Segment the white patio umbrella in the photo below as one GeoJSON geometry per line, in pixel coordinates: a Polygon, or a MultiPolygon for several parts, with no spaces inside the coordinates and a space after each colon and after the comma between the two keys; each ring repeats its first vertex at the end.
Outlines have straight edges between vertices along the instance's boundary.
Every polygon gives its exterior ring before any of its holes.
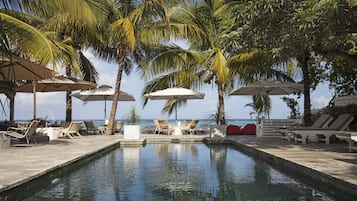
{"type": "MultiPolygon", "coordinates": [[[[106,119],[106,101],[108,100],[112,100],[114,96],[115,89],[108,85],[102,85],[97,88],[88,90],[83,90],[77,93],[73,93],[72,96],[86,102],[87,101],[104,101],[104,119],[106,119]]],[[[130,94],[126,92],[120,91],[119,96],[119,101],[135,101],[135,98],[130,94]]]]}
{"type": "Polygon", "coordinates": [[[33,93],[34,115],[34,120],[36,117],[36,93],[39,92],[54,92],[67,91],[71,91],[95,88],[97,84],[90,82],[86,81],[75,78],[64,76],[66,75],[57,74],[57,75],[53,77],[22,85],[16,88],[16,91],[19,92],[33,93]]]}
{"type": "MultiPolygon", "coordinates": [[[[179,87],[175,87],[173,88],[169,88],[150,93],[144,95],[144,97],[154,100],[164,100],[175,99],[179,100],[196,99],[203,99],[205,95],[204,93],[199,92],[189,89],[179,87]]],[[[175,119],[177,123],[177,104],[175,107],[175,119]]]]}
{"type": "Polygon", "coordinates": [[[304,86],[305,85],[291,82],[285,82],[274,80],[260,80],[248,85],[240,88],[230,93],[230,95],[282,95],[301,92],[303,91],[304,86]]]}

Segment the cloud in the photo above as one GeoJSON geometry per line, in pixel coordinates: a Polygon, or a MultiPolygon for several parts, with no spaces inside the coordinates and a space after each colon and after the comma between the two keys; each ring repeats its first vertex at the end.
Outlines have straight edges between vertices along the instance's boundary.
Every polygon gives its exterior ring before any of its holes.
{"type": "Polygon", "coordinates": [[[313,108],[322,108],[328,105],[328,104],[330,100],[330,98],[328,98],[321,94],[320,96],[313,98],[312,103],[313,108]]]}

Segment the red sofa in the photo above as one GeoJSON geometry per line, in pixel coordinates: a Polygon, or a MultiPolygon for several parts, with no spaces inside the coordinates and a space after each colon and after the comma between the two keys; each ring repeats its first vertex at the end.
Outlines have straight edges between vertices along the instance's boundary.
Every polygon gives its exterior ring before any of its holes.
{"type": "Polygon", "coordinates": [[[255,135],[256,133],[256,125],[254,124],[246,124],[241,131],[241,135],[255,135]]]}
{"type": "Polygon", "coordinates": [[[239,135],[241,134],[241,130],[239,126],[234,125],[230,125],[228,126],[227,127],[227,131],[226,129],[227,135],[239,135]]]}

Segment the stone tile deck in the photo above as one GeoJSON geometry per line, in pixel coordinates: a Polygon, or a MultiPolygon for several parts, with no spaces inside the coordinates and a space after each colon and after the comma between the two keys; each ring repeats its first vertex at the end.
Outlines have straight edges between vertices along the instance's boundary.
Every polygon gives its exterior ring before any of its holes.
{"type": "MultiPolygon", "coordinates": [[[[27,182],[33,179],[87,157],[105,149],[117,147],[119,143],[122,139],[122,135],[107,136],[96,135],[92,136],[84,136],[80,139],[65,139],[55,140],[45,144],[36,144],[30,147],[12,147],[5,149],[0,149],[0,193],[7,190],[27,182]]],[[[244,149],[252,150],[258,153],[264,153],[274,160],[291,162],[297,167],[302,167],[312,171],[313,174],[316,171],[322,174],[330,176],[338,181],[348,183],[353,190],[357,191],[357,153],[348,153],[347,144],[343,143],[329,144],[317,143],[303,144],[285,141],[280,139],[258,138],[251,136],[231,136],[226,139],[228,139],[244,149]]],[[[147,135],[143,134],[141,138],[146,139],[146,143],[191,142],[197,142],[202,141],[205,136],[177,136],[155,135],[147,135]]]]}

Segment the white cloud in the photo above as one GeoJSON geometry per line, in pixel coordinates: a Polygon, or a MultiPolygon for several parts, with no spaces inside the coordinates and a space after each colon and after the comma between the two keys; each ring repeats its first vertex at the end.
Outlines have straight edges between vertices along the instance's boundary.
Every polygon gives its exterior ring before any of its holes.
{"type": "Polygon", "coordinates": [[[313,98],[312,103],[312,107],[317,109],[322,108],[328,105],[328,104],[330,100],[331,99],[324,96],[325,95],[320,94],[320,96],[313,98]]]}

